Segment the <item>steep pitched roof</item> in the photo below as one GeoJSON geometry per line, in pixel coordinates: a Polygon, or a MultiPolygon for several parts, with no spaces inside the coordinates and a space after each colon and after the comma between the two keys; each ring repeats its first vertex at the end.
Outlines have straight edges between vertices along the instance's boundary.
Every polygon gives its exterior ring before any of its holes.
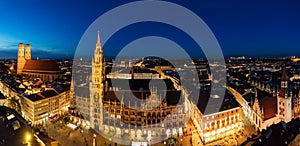
{"type": "Polygon", "coordinates": [[[23,68],[23,71],[34,71],[43,72],[47,72],[51,71],[60,72],[61,70],[57,64],[56,61],[52,60],[27,60],[23,68]]]}
{"type": "Polygon", "coordinates": [[[264,114],[264,120],[266,120],[276,116],[277,112],[277,97],[275,96],[272,97],[264,98],[261,100],[261,102],[264,114]]]}
{"type": "Polygon", "coordinates": [[[281,76],[281,81],[287,81],[286,69],[287,68],[283,67],[282,78],[281,76]]]}

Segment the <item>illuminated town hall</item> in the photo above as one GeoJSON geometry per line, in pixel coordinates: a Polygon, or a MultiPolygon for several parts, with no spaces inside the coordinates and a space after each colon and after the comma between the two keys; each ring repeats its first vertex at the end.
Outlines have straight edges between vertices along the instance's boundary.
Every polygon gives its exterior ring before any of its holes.
{"type": "Polygon", "coordinates": [[[91,128],[100,133],[102,133],[108,138],[114,138],[115,142],[119,138],[126,137],[132,141],[145,141],[151,143],[155,143],[160,141],[155,141],[156,137],[162,137],[165,139],[173,137],[181,137],[191,129],[191,126],[196,128],[196,134],[204,143],[224,137],[227,135],[231,135],[241,130],[242,124],[242,109],[230,93],[226,90],[225,98],[219,112],[207,115],[203,115],[209,94],[200,94],[200,98],[198,103],[193,103],[189,100],[189,96],[194,96],[187,93],[181,86],[176,77],[171,77],[166,73],[175,70],[172,65],[162,66],[154,62],[155,65],[149,66],[153,60],[139,60],[133,65],[130,60],[126,66],[123,61],[117,65],[121,71],[117,72],[107,72],[107,63],[104,61],[103,52],[100,40],[100,36],[98,33],[98,37],[92,60],[92,65],[91,74],[89,78],[90,82],[89,87],[82,84],[80,85],[73,81],[77,105],[81,113],[91,128]],[[154,86],[149,86],[149,82],[155,82],[161,80],[167,85],[167,90],[161,90],[154,86]],[[135,102],[131,102],[130,98],[147,99],[145,104],[139,105],[135,102]],[[129,83],[131,90],[123,89],[122,83],[129,83]],[[140,105],[143,110],[136,110],[140,105]],[[116,81],[118,84],[111,84],[116,81]],[[182,100],[179,100],[181,96],[182,100]]]}

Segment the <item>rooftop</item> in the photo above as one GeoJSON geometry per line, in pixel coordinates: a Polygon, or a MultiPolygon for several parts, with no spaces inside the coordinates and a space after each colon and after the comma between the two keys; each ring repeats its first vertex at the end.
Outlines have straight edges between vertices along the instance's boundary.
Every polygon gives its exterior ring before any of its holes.
{"type": "Polygon", "coordinates": [[[60,94],[61,93],[63,92],[59,92],[54,89],[49,89],[51,90],[47,90],[36,94],[26,95],[24,96],[26,97],[32,101],[37,101],[43,99],[52,97],[60,94]]]}
{"type": "Polygon", "coordinates": [[[52,72],[50,71],[60,72],[61,70],[57,64],[56,61],[52,60],[27,60],[24,66],[23,71],[30,71],[47,72],[52,72]]]}
{"type": "Polygon", "coordinates": [[[263,105],[261,105],[263,108],[264,116],[264,120],[266,120],[276,116],[277,112],[277,100],[276,96],[274,97],[269,97],[262,99],[261,104],[263,105]]]}
{"type": "MultiPolygon", "coordinates": [[[[105,94],[104,101],[113,101],[120,102],[118,98],[122,98],[123,96],[123,101],[125,102],[130,101],[129,98],[135,98],[144,99],[148,98],[151,94],[152,93],[148,90],[140,91],[133,91],[127,90],[125,91],[109,91],[105,94]]],[[[168,90],[166,93],[166,97],[165,97],[167,105],[175,105],[180,103],[178,103],[179,101],[181,92],[180,91],[168,90]]],[[[161,97],[162,99],[160,100],[163,100],[163,97],[161,97]]],[[[160,95],[164,95],[162,94],[157,94],[160,95]]]]}
{"type": "MultiPolygon", "coordinates": [[[[219,112],[227,110],[234,108],[239,107],[239,106],[238,102],[234,99],[232,94],[227,90],[226,90],[221,107],[220,106],[219,112]]],[[[208,92],[200,92],[199,99],[197,105],[198,109],[202,112],[200,113],[205,113],[205,110],[207,106],[210,96],[210,93],[208,92]]]]}
{"type": "Polygon", "coordinates": [[[4,95],[0,92],[0,99],[6,99],[4,95]]]}
{"type": "Polygon", "coordinates": [[[29,95],[26,95],[26,97],[32,101],[37,101],[43,99],[44,99],[44,97],[39,95],[40,94],[33,94],[29,95]]]}

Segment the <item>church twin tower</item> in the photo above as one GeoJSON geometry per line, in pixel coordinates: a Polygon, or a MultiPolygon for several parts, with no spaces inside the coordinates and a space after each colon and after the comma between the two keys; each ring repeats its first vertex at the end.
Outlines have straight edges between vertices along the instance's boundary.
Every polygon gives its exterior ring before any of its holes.
{"type": "Polygon", "coordinates": [[[23,73],[22,72],[22,70],[26,62],[26,60],[31,60],[31,48],[30,44],[26,44],[26,46],[24,49],[24,45],[25,44],[21,43],[18,45],[18,49],[17,64],[17,74],[23,73]]]}

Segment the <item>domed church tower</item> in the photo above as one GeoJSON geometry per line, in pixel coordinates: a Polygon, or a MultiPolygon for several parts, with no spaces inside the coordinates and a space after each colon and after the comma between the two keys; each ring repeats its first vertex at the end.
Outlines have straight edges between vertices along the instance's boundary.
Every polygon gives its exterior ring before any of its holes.
{"type": "Polygon", "coordinates": [[[24,66],[26,61],[24,55],[24,45],[25,44],[21,43],[18,45],[18,49],[17,64],[17,74],[21,74],[22,72],[22,70],[24,66]]]}
{"type": "Polygon", "coordinates": [[[25,59],[27,60],[31,60],[31,48],[30,44],[26,44],[26,48],[25,59]]]}

